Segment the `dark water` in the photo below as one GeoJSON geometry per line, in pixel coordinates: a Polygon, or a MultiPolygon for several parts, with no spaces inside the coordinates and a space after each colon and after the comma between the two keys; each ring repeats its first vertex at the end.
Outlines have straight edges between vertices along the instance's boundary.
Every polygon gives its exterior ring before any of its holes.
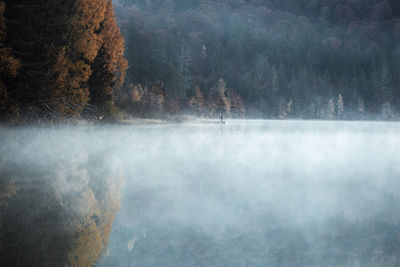
{"type": "MultiPolygon", "coordinates": [[[[110,238],[108,252],[98,266],[400,266],[400,124],[380,122],[316,122],[286,121],[228,121],[224,126],[214,123],[196,123],[113,127],[99,131],[103,141],[108,139],[103,136],[112,136],[112,142],[102,141],[120,161],[124,169],[125,181],[122,191],[121,208],[114,223],[110,238]]],[[[96,150],[103,145],[96,145],[96,150]]]]}

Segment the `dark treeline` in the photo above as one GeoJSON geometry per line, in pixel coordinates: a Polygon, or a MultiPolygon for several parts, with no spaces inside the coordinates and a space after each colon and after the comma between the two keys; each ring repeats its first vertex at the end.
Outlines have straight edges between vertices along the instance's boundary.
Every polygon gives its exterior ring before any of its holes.
{"type": "Polygon", "coordinates": [[[46,1],[2,0],[0,4],[0,97],[0,114],[2,118],[22,121],[31,120],[57,120],[61,118],[74,118],[84,115],[111,114],[113,109],[113,96],[123,83],[127,64],[123,56],[124,50],[124,41],[115,20],[113,5],[111,0],[66,0],[46,1]]]}
{"type": "Polygon", "coordinates": [[[151,117],[168,114],[188,114],[212,116],[223,111],[232,117],[329,119],[395,119],[400,112],[400,45],[400,4],[395,0],[317,0],[313,1],[243,0],[222,1],[212,0],[120,0],[115,3],[119,28],[116,24],[112,0],[27,1],[23,0],[1,0],[0,5],[0,112],[2,119],[25,120],[56,120],[60,118],[100,118],[123,110],[134,116],[151,117]]]}
{"type": "Polygon", "coordinates": [[[400,4],[395,0],[323,0],[309,1],[287,0],[268,0],[264,1],[250,0],[221,1],[203,0],[174,0],[168,1],[146,0],[118,0],[116,12],[126,43],[126,56],[130,64],[120,104],[136,115],[149,114],[148,110],[167,109],[180,112],[193,111],[198,114],[212,114],[214,110],[224,109],[229,114],[231,108],[238,110],[237,115],[242,115],[245,107],[247,117],[329,119],[362,119],[367,118],[394,119],[399,112],[400,64],[400,4]],[[229,89],[215,90],[222,83],[229,89]]]}

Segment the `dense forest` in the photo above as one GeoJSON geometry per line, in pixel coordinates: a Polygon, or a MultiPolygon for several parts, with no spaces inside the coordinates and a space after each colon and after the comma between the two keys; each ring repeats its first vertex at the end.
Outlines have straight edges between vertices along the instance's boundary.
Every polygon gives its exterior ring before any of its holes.
{"type": "Polygon", "coordinates": [[[162,1],[152,0],[84,1],[43,1],[35,2],[20,0],[4,1],[0,2],[0,47],[1,51],[0,84],[0,112],[3,119],[18,121],[57,120],[61,118],[102,118],[117,113],[140,117],[157,117],[169,114],[211,117],[223,112],[232,117],[327,119],[396,119],[400,108],[400,45],[400,4],[395,0],[344,0],[286,1],[269,0],[265,1],[247,0],[224,1],[214,0],[162,1]]]}
{"type": "MultiPolygon", "coordinates": [[[[224,114],[229,118],[352,120],[398,120],[400,111],[400,0],[35,0],[0,0],[0,121],[14,125],[26,123],[52,125],[47,127],[20,128],[1,125],[0,136],[0,266],[93,266],[106,255],[111,227],[120,204],[120,192],[125,176],[117,155],[124,150],[125,167],[141,169],[137,158],[152,152],[142,165],[149,169],[162,170],[161,165],[173,161],[172,169],[188,168],[184,161],[197,166],[187,170],[209,169],[207,162],[216,154],[214,173],[237,169],[223,164],[238,165],[266,158],[265,154],[250,153],[248,148],[224,150],[223,142],[212,134],[213,148],[206,152],[205,161],[199,157],[195,162],[192,157],[203,152],[188,147],[193,144],[203,147],[206,139],[197,137],[184,145],[176,140],[183,135],[172,134],[173,140],[158,143],[153,139],[145,143],[144,137],[153,133],[144,131],[136,138],[121,139],[121,132],[130,135],[124,126],[110,133],[85,122],[82,130],[73,127],[61,129],[53,126],[60,122],[113,121],[129,118],[152,118],[171,119],[214,118],[224,114]],[[243,156],[242,150],[256,156],[253,161],[243,156]],[[224,158],[228,153],[241,156],[229,161],[224,158]],[[160,150],[167,152],[164,157],[157,159],[160,150]],[[127,152],[129,145],[140,147],[127,152]]],[[[394,153],[377,161],[381,168],[388,167],[382,175],[397,173],[394,153]]],[[[399,263],[395,248],[400,247],[398,240],[392,240],[394,231],[388,229],[388,251],[399,263]]],[[[288,176],[285,166],[277,163],[269,169],[285,169],[283,182],[288,176]]],[[[171,173],[155,172],[156,179],[168,177],[171,173]]],[[[250,166],[242,170],[245,177],[254,166],[250,166]]],[[[198,172],[202,175],[212,177],[212,171],[198,172]]],[[[329,166],[343,170],[340,165],[329,162],[329,166]]],[[[147,182],[142,172],[134,175],[147,182]]],[[[391,203],[398,198],[386,198],[384,203],[391,203]]],[[[287,150],[287,142],[277,150],[287,150]]],[[[222,136],[223,127],[220,123],[218,133],[222,136]]],[[[135,240],[128,240],[132,250],[135,240]]],[[[287,248],[279,248],[282,256],[287,248]]],[[[232,139],[232,145],[240,139],[232,139]]],[[[213,248],[206,242],[204,247],[213,248]]],[[[259,143],[268,144],[269,139],[259,143]]],[[[278,162],[286,163],[287,158],[278,162]]]]}
{"type": "Polygon", "coordinates": [[[113,107],[113,95],[123,83],[127,65],[124,55],[124,41],[115,20],[112,0],[101,1],[97,0],[41,1],[11,0],[13,1],[0,1],[0,47],[1,51],[0,84],[0,113],[3,118],[22,121],[31,120],[49,120],[53,121],[65,118],[75,118],[82,115],[94,116],[98,114],[109,114],[113,107]]]}
{"type": "Polygon", "coordinates": [[[399,111],[400,65],[400,3],[395,0],[322,0],[308,1],[288,0],[284,1],[268,0],[264,1],[250,0],[223,1],[211,0],[167,1],[145,0],[118,0],[116,11],[126,43],[126,56],[130,64],[124,89],[125,104],[132,112],[140,115],[147,114],[145,104],[151,101],[141,100],[140,96],[158,92],[159,86],[153,86],[161,83],[174,110],[191,111],[201,115],[209,115],[216,107],[230,113],[242,116],[245,108],[247,117],[325,119],[363,119],[367,118],[394,119],[399,111]],[[221,87],[221,78],[226,88],[221,87]],[[149,88],[147,93],[142,87],[149,88]]]}

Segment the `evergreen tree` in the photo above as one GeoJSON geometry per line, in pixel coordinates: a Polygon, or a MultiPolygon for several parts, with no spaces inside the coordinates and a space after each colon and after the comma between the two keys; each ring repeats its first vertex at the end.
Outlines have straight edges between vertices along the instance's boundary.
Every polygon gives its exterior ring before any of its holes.
{"type": "Polygon", "coordinates": [[[187,92],[190,88],[191,86],[191,66],[192,62],[191,51],[188,41],[183,38],[182,38],[179,56],[178,59],[178,77],[179,97],[185,97],[187,96],[187,92]]]}
{"type": "Polygon", "coordinates": [[[100,24],[100,35],[102,40],[102,44],[91,66],[93,72],[89,80],[90,96],[90,103],[101,108],[105,112],[109,113],[113,103],[113,96],[116,96],[124,81],[127,67],[127,62],[124,56],[124,40],[116,23],[112,1],[108,0],[107,3],[104,19],[100,24]]]}
{"type": "Polygon", "coordinates": [[[89,86],[88,82],[93,72],[91,66],[96,58],[100,49],[102,44],[101,27],[101,23],[104,21],[106,12],[106,2],[101,0],[77,0],[73,2],[71,10],[71,16],[68,21],[66,34],[69,44],[59,49],[58,57],[64,60],[63,64],[67,70],[58,70],[56,73],[57,80],[59,75],[66,73],[67,76],[63,83],[57,83],[58,87],[53,92],[52,99],[62,99],[62,102],[57,102],[54,109],[61,114],[76,116],[81,112],[90,99],[89,86]]]}

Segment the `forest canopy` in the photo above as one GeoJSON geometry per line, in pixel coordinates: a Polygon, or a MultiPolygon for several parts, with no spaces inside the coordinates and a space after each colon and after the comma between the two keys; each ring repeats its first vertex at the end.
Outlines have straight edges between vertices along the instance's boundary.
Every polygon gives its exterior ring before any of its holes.
{"type": "Polygon", "coordinates": [[[147,117],[164,117],[168,115],[189,115],[212,117],[224,112],[229,117],[265,118],[340,119],[397,119],[400,109],[400,3],[395,0],[264,0],[167,0],[87,0],[47,1],[0,0],[0,114],[3,119],[19,121],[57,120],[83,118],[100,119],[105,116],[110,118],[118,113],[124,116],[147,117]]]}
{"type": "Polygon", "coordinates": [[[131,64],[127,73],[126,94],[139,84],[143,87],[152,85],[158,82],[164,82],[169,98],[181,100],[181,108],[192,110],[189,105],[200,91],[206,98],[221,78],[226,82],[227,91],[240,97],[249,117],[325,119],[352,119],[375,118],[393,119],[399,113],[400,61],[400,3],[395,0],[317,0],[313,1],[291,0],[268,0],[264,1],[250,0],[221,1],[215,0],[162,1],[152,0],[118,0],[116,13],[126,40],[126,56],[131,64]]]}
{"type": "Polygon", "coordinates": [[[127,66],[127,62],[124,57],[124,41],[115,20],[113,5],[111,0],[62,0],[51,1],[1,0],[0,5],[0,59],[1,63],[0,74],[0,113],[3,119],[22,120],[49,120],[53,121],[68,118],[75,118],[87,114],[108,114],[113,106],[113,95],[117,93],[123,82],[127,66]]]}

